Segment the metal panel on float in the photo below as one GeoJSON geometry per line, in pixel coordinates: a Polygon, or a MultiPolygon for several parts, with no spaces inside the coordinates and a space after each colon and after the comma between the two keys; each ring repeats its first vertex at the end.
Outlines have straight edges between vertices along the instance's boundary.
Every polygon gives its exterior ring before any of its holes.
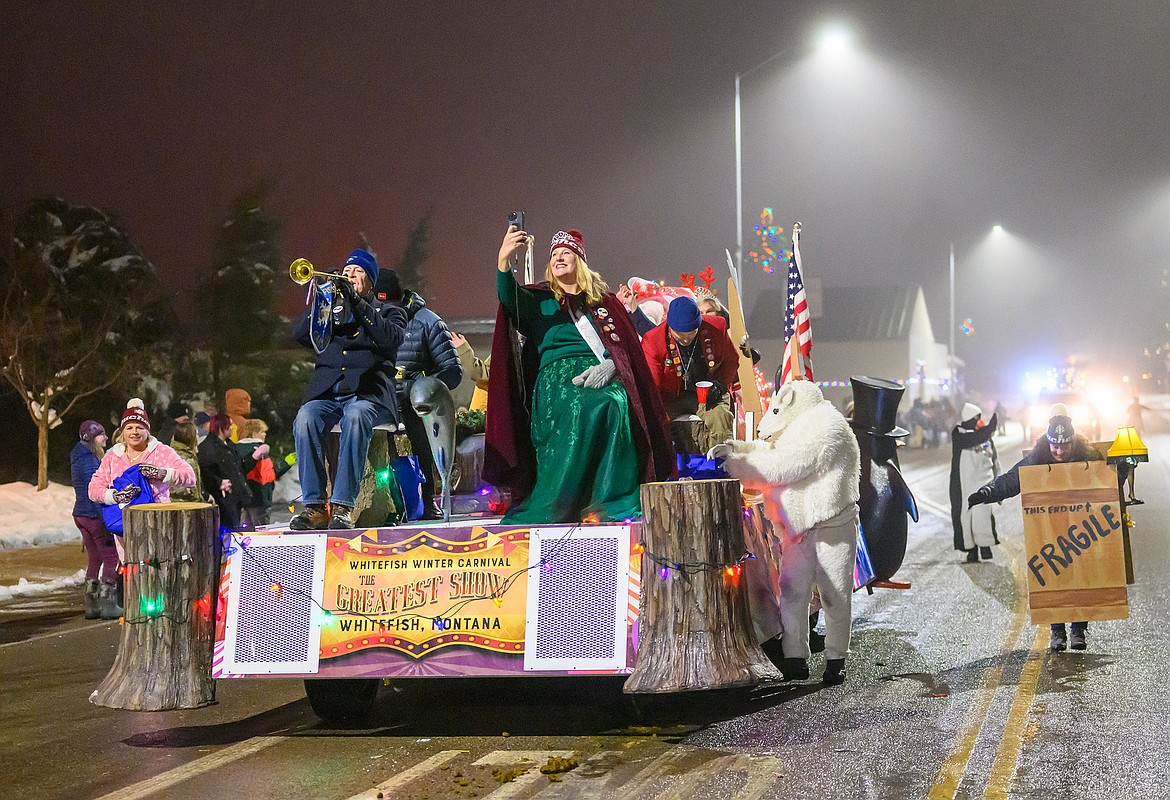
{"type": "Polygon", "coordinates": [[[318,619],[325,570],[326,536],[316,533],[300,535],[257,536],[231,556],[228,566],[229,585],[221,666],[216,671],[228,674],[314,674],[318,673],[320,630],[318,619]]]}
{"type": "Polygon", "coordinates": [[[531,528],[524,656],[525,671],[557,670],[581,671],[626,669],[629,586],[630,525],[616,525],[581,528],[531,528]]]}

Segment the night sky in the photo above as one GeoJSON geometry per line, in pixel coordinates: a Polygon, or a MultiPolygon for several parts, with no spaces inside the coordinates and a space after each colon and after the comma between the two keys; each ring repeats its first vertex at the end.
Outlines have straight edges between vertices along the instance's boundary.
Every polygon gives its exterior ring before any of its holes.
{"type": "MultiPolygon", "coordinates": [[[[54,194],[116,214],[191,316],[196,281],[209,271],[215,234],[238,192],[264,179],[273,185],[271,211],[282,221],[285,262],[304,255],[322,267],[338,264],[364,230],[386,265],[395,262],[415,221],[432,209],[431,305],[448,318],[494,313],[493,266],[509,210],[523,208],[542,253],[557,228],[581,228],[591,262],[612,284],[633,275],[668,279],[723,263],[722,248],[735,246],[734,78],[780,50],[788,53],[743,79],[745,234],[764,205],[775,207],[780,225],[802,220],[805,272],[831,286],[916,282],[925,289],[937,340],[947,341],[947,244],[957,248],[957,319],[973,318],[976,334],[958,342],[973,383],[1015,383],[1024,372],[1082,352],[1103,369],[1133,370],[1142,344],[1168,316],[1158,287],[1170,257],[1170,4],[1164,2],[768,3],[491,2],[201,3],[195,5],[11,2],[0,7],[0,210],[11,219],[33,196],[54,194]],[[815,35],[833,19],[853,31],[853,53],[834,62],[814,53],[815,35]],[[987,237],[996,222],[1007,235],[987,237]]],[[[747,277],[747,296],[783,280],[755,271],[747,277]]],[[[302,291],[289,283],[282,303],[294,311],[302,291]]]]}

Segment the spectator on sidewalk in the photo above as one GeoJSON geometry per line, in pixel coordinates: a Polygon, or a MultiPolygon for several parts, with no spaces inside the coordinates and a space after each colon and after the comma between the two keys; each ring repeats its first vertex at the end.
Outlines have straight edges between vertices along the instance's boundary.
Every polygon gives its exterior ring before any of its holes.
{"type": "Polygon", "coordinates": [[[118,557],[113,535],[105,527],[100,504],[90,499],[88,492],[89,483],[101,462],[108,439],[104,427],[96,421],[88,420],[81,424],[79,431],[79,442],[75,444],[70,453],[72,483],[75,491],[74,521],[80,531],[87,558],[84,592],[85,619],[96,619],[103,616],[103,611],[107,612],[106,619],[116,619],[121,613],[115,613],[115,604],[103,603],[102,598],[114,598],[114,592],[101,590],[103,584],[116,584],[119,578],[117,572],[118,557]]]}
{"type": "Polygon", "coordinates": [[[195,485],[190,487],[176,487],[171,494],[172,501],[179,502],[206,502],[207,496],[204,492],[201,470],[198,461],[198,437],[196,425],[191,421],[177,423],[170,445],[192,469],[195,475],[195,485]]]}
{"type": "Polygon", "coordinates": [[[270,454],[269,446],[266,442],[268,425],[262,418],[252,417],[245,421],[240,441],[235,445],[250,493],[251,501],[243,507],[243,519],[246,527],[253,529],[269,524],[269,508],[272,504],[275,482],[292,467],[286,459],[273,459],[270,454]]]}
{"type": "Polygon", "coordinates": [[[241,521],[241,509],[250,502],[250,494],[236,450],[229,441],[233,425],[231,418],[225,414],[218,414],[209,422],[209,435],[198,447],[199,464],[205,487],[220,510],[220,525],[234,531],[239,530],[241,521]]]}
{"type": "MultiPolygon", "coordinates": [[[[90,499],[105,505],[128,503],[142,492],[136,485],[115,491],[113,482],[132,466],[138,466],[142,477],[146,479],[151,489],[154,502],[169,503],[171,487],[189,487],[195,485],[195,475],[190,466],[170,447],[151,435],[150,422],[141,399],[132,397],[123,413],[120,428],[123,440],[106,451],[97,470],[89,482],[88,493],[90,499]]],[[[115,546],[119,548],[119,556],[124,557],[119,537],[115,537],[115,546]]]]}

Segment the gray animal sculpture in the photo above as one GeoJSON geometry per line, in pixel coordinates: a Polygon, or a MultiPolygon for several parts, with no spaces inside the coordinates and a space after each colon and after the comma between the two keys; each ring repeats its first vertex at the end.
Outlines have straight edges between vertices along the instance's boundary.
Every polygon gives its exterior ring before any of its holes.
{"type": "Polygon", "coordinates": [[[449,389],[437,378],[424,375],[414,380],[409,397],[412,406],[425,425],[428,439],[441,480],[444,522],[450,521],[451,512],[451,495],[450,478],[455,452],[456,416],[453,398],[449,389]]]}

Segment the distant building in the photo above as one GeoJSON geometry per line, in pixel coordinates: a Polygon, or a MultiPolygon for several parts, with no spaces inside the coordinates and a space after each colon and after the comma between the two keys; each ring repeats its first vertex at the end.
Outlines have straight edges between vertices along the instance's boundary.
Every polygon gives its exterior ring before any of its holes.
{"type": "MultiPolygon", "coordinates": [[[[853,397],[848,382],[852,375],[865,375],[897,381],[908,387],[901,406],[904,411],[917,397],[925,400],[948,395],[950,373],[946,345],[935,341],[922,290],[920,286],[890,286],[822,288],[818,282],[809,281],[806,287],[812,320],[814,376],[828,398],[841,408],[853,397]]],[[[753,346],[762,353],[761,368],[770,381],[781,361],[783,346],[783,322],[786,299],[785,288],[773,288],[762,292],[749,314],[747,326],[753,346]]]]}

